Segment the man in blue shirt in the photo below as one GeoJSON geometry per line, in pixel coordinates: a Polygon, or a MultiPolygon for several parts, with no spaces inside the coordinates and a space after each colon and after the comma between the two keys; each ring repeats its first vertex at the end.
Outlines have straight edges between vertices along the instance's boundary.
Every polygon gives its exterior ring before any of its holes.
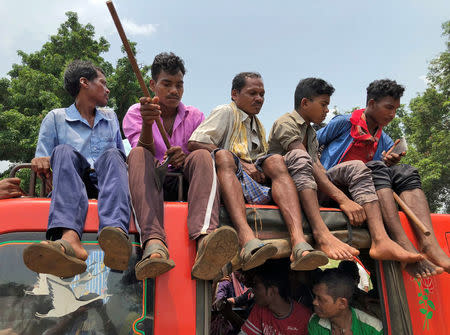
{"type": "Polygon", "coordinates": [[[33,244],[25,249],[23,255],[24,261],[28,268],[39,273],[47,273],[62,277],[70,277],[85,271],[87,254],[80,241],[83,232],[88,206],[88,198],[98,198],[99,230],[98,242],[105,253],[104,262],[106,266],[116,270],[126,270],[131,252],[131,244],[128,238],[128,231],[130,216],[130,197],[128,187],[127,166],[117,117],[113,111],[96,107],[107,105],[109,93],[103,71],[89,62],[77,60],[68,65],[64,75],[64,87],[76,100],[70,107],[50,111],[44,119],[41,125],[35,157],[32,161],[32,169],[37,173],[53,180],[53,186],[46,238],[50,240],[33,244]]]}

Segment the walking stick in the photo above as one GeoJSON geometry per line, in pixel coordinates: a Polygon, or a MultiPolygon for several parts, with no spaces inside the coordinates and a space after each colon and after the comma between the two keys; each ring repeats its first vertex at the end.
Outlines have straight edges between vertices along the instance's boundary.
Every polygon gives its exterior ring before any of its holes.
{"type": "Polygon", "coordinates": [[[413,222],[416,227],[426,236],[429,236],[431,233],[419,219],[412,211],[406,203],[394,192],[393,191],[393,195],[396,202],[397,202],[411,222],[413,222]]]}
{"type": "MultiPolygon", "coordinates": [[[[128,41],[117,13],[113,4],[111,0],[108,0],[106,4],[110,12],[118,32],[121,39],[131,65],[141,88],[143,92],[145,97],[151,97],[150,93],[145,83],[141,72],[140,71],[135,58],[128,41]]],[[[161,134],[167,149],[171,147],[165,130],[159,117],[156,121],[157,126],[161,134]]]]}

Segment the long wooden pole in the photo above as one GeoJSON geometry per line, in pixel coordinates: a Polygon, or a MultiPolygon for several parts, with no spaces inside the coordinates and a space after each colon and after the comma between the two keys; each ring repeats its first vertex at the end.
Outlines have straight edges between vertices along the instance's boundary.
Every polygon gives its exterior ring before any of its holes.
{"type": "Polygon", "coordinates": [[[429,236],[431,233],[419,219],[412,211],[406,203],[394,192],[393,191],[393,195],[395,200],[399,205],[410,220],[410,221],[414,223],[425,236],[429,236]]]}
{"type": "MultiPolygon", "coordinates": [[[[110,12],[116,27],[125,49],[130,63],[132,67],[141,88],[145,97],[151,97],[150,92],[144,81],[142,74],[138,66],[135,58],[129,43],[124,31],[121,23],[112,1],[107,1],[106,4],[110,12]]],[[[161,134],[165,144],[168,150],[170,148],[170,144],[165,130],[159,117],[156,121],[157,126],[161,134]]]]}

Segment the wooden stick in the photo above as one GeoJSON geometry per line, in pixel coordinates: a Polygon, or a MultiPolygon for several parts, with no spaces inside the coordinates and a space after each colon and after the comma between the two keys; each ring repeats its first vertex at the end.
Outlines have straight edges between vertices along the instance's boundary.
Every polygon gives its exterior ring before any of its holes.
{"type": "Polygon", "coordinates": [[[394,192],[393,193],[394,198],[399,205],[410,220],[410,221],[414,223],[425,236],[429,236],[431,233],[419,219],[412,211],[406,203],[394,192]]]}
{"type": "Polygon", "coordinates": [[[393,145],[388,151],[385,155],[385,156],[389,155],[398,144],[399,142],[400,144],[400,139],[397,139],[394,143],[393,145]]]}
{"type": "MultiPolygon", "coordinates": [[[[132,51],[129,43],[122,26],[119,18],[112,1],[107,1],[106,4],[110,12],[114,22],[127,54],[129,60],[137,79],[145,97],[151,97],[150,92],[145,84],[142,74],[137,64],[136,60],[132,51]]],[[[167,149],[171,147],[165,130],[159,117],[156,121],[157,126],[161,134],[167,149]]]]}

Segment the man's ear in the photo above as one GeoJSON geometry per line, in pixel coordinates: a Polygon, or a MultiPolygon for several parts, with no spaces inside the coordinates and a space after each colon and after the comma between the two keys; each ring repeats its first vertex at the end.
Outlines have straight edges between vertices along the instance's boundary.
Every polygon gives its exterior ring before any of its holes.
{"type": "Polygon", "coordinates": [[[88,86],[89,82],[89,80],[88,79],[84,77],[80,77],[79,81],[80,83],[80,88],[82,87],[86,88],[88,86]]]}
{"type": "Polygon", "coordinates": [[[300,107],[305,108],[303,107],[307,107],[310,101],[308,98],[302,98],[301,102],[300,103],[300,107]]]}
{"type": "Polygon", "coordinates": [[[339,297],[338,299],[337,297],[338,308],[342,310],[344,310],[348,308],[349,307],[349,303],[347,299],[343,297],[339,297]]]}
{"type": "Polygon", "coordinates": [[[370,99],[367,104],[367,107],[373,109],[376,103],[376,101],[374,99],[370,99]]]}
{"type": "Polygon", "coordinates": [[[237,96],[238,92],[239,93],[237,89],[233,89],[231,92],[231,98],[234,102],[236,100],[237,96]]]}
{"type": "Polygon", "coordinates": [[[155,93],[156,83],[156,81],[152,79],[151,79],[149,83],[149,87],[152,92],[155,93]]]}

